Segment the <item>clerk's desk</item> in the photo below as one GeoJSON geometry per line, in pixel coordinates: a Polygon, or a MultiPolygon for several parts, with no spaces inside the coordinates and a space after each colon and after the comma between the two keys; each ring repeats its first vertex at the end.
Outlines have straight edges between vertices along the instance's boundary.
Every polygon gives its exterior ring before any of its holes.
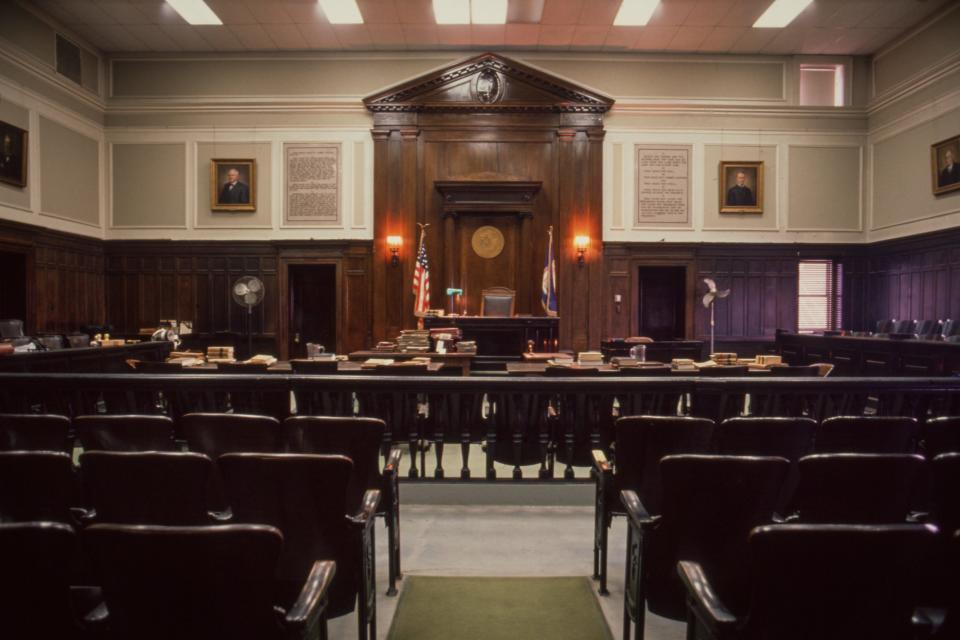
{"type": "Polygon", "coordinates": [[[477,316],[424,317],[424,329],[431,329],[449,327],[458,327],[461,331],[463,340],[472,340],[477,342],[477,356],[504,361],[509,360],[520,360],[522,354],[528,350],[528,341],[533,341],[535,351],[555,351],[556,342],[559,338],[559,318],[542,316],[483,317],[477,316]]]}

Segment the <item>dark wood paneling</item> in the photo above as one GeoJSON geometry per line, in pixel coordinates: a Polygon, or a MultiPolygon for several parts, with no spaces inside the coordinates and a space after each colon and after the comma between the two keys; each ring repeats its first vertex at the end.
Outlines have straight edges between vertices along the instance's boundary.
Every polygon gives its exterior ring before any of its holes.
{"type": "Polygon", "coordinates": [[[26,258],[27,316],[24,320],[26,333],[34,335],[44,333],[67,333],[88,324],[100,324],[105,318],[104,295],[104,255],[101,241],[33,226],[4,221],[0,225],[0,250],[22,253],[26,258]]]}
{"type": "Polygon", "coordinates": [[[231,285],[241,275],[255,275],[264,281],[266,293],[263,303],[254,309],[251,324],[257,349],[284,356],[286,324],[284,320],[286,297],[281,289],[287,281],[280,268],[290,261],[304,263],[319,261],[337,266],[340,295],[337,312],[340,325],[336,350],[346,352],[368,347],[370,338],[370,244],[366,242],[304,242],[296,241],[234,242],[154,241],[107,241],[106,246],[106,307],[117,334],[136,335],[141,328],[154,327],[162,318],[194,322],[194,339],[199,344],[215,340],[218,334],[246,335],[246,311],[234,303],[231,296],[231,285]]]}

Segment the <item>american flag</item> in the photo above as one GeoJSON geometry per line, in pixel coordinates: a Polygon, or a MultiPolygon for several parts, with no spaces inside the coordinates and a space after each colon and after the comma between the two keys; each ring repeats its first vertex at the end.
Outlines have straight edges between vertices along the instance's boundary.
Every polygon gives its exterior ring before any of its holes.
{"type": "Polygon", "coordinates": [[[430,306],[430,296],[429,267],[424,239],[425,233],[425,228],[421,226],[421,233],[419,246],[413,278],[413,292],[415,296],[414,314],[417,316],[423,316],[430,306]]]}

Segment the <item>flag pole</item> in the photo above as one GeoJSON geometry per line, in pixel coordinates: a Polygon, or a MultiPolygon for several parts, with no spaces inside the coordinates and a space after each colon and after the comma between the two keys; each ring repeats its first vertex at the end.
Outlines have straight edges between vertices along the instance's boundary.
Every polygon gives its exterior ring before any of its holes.
{"type": "MultiPolygon", "coordinates": [[[[420,231],[420,236],[416,255],[418,260],[424,244],[426,229],[431,225],[428,223],[419,223],[418,221],[417,226],[420,231]]],[[[418,314],[415,308],[415,314],[417,317],[417,330],[424,330],[424,324],[423,315],[419,313],[418,314]]],[[[416,298],[415,300],[415,306],[416,304],[416,298]]]]}

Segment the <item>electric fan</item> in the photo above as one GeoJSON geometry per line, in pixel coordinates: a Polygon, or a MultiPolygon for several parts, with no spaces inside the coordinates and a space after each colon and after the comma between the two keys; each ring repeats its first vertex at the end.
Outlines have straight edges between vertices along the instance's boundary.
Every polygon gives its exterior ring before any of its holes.
{"type": "Polygon", "coordinates": [[[714,338],[715,323],[714,306],[717,299],[727,298],[732,290],[728,289],[722,291],[718,291],[714,280],[709,278],[703,278],[708,287],[707,293],[703,296],[702,301],[704,307],[710,309],[710,353],[715,353],[714,338]]]}
{"type": "Polygon", "coordinates": [[[239,305],[247,308],[247,320],[246,325],[248,341],[248,358],[252,357],[253,353],[252,344],[252,312],[253,308],[261,303],[265,294],[265,290],[263,282],[258,278],[254,276],[243,276],[233,283],[232,292],[233,300],[239,305]]]}

